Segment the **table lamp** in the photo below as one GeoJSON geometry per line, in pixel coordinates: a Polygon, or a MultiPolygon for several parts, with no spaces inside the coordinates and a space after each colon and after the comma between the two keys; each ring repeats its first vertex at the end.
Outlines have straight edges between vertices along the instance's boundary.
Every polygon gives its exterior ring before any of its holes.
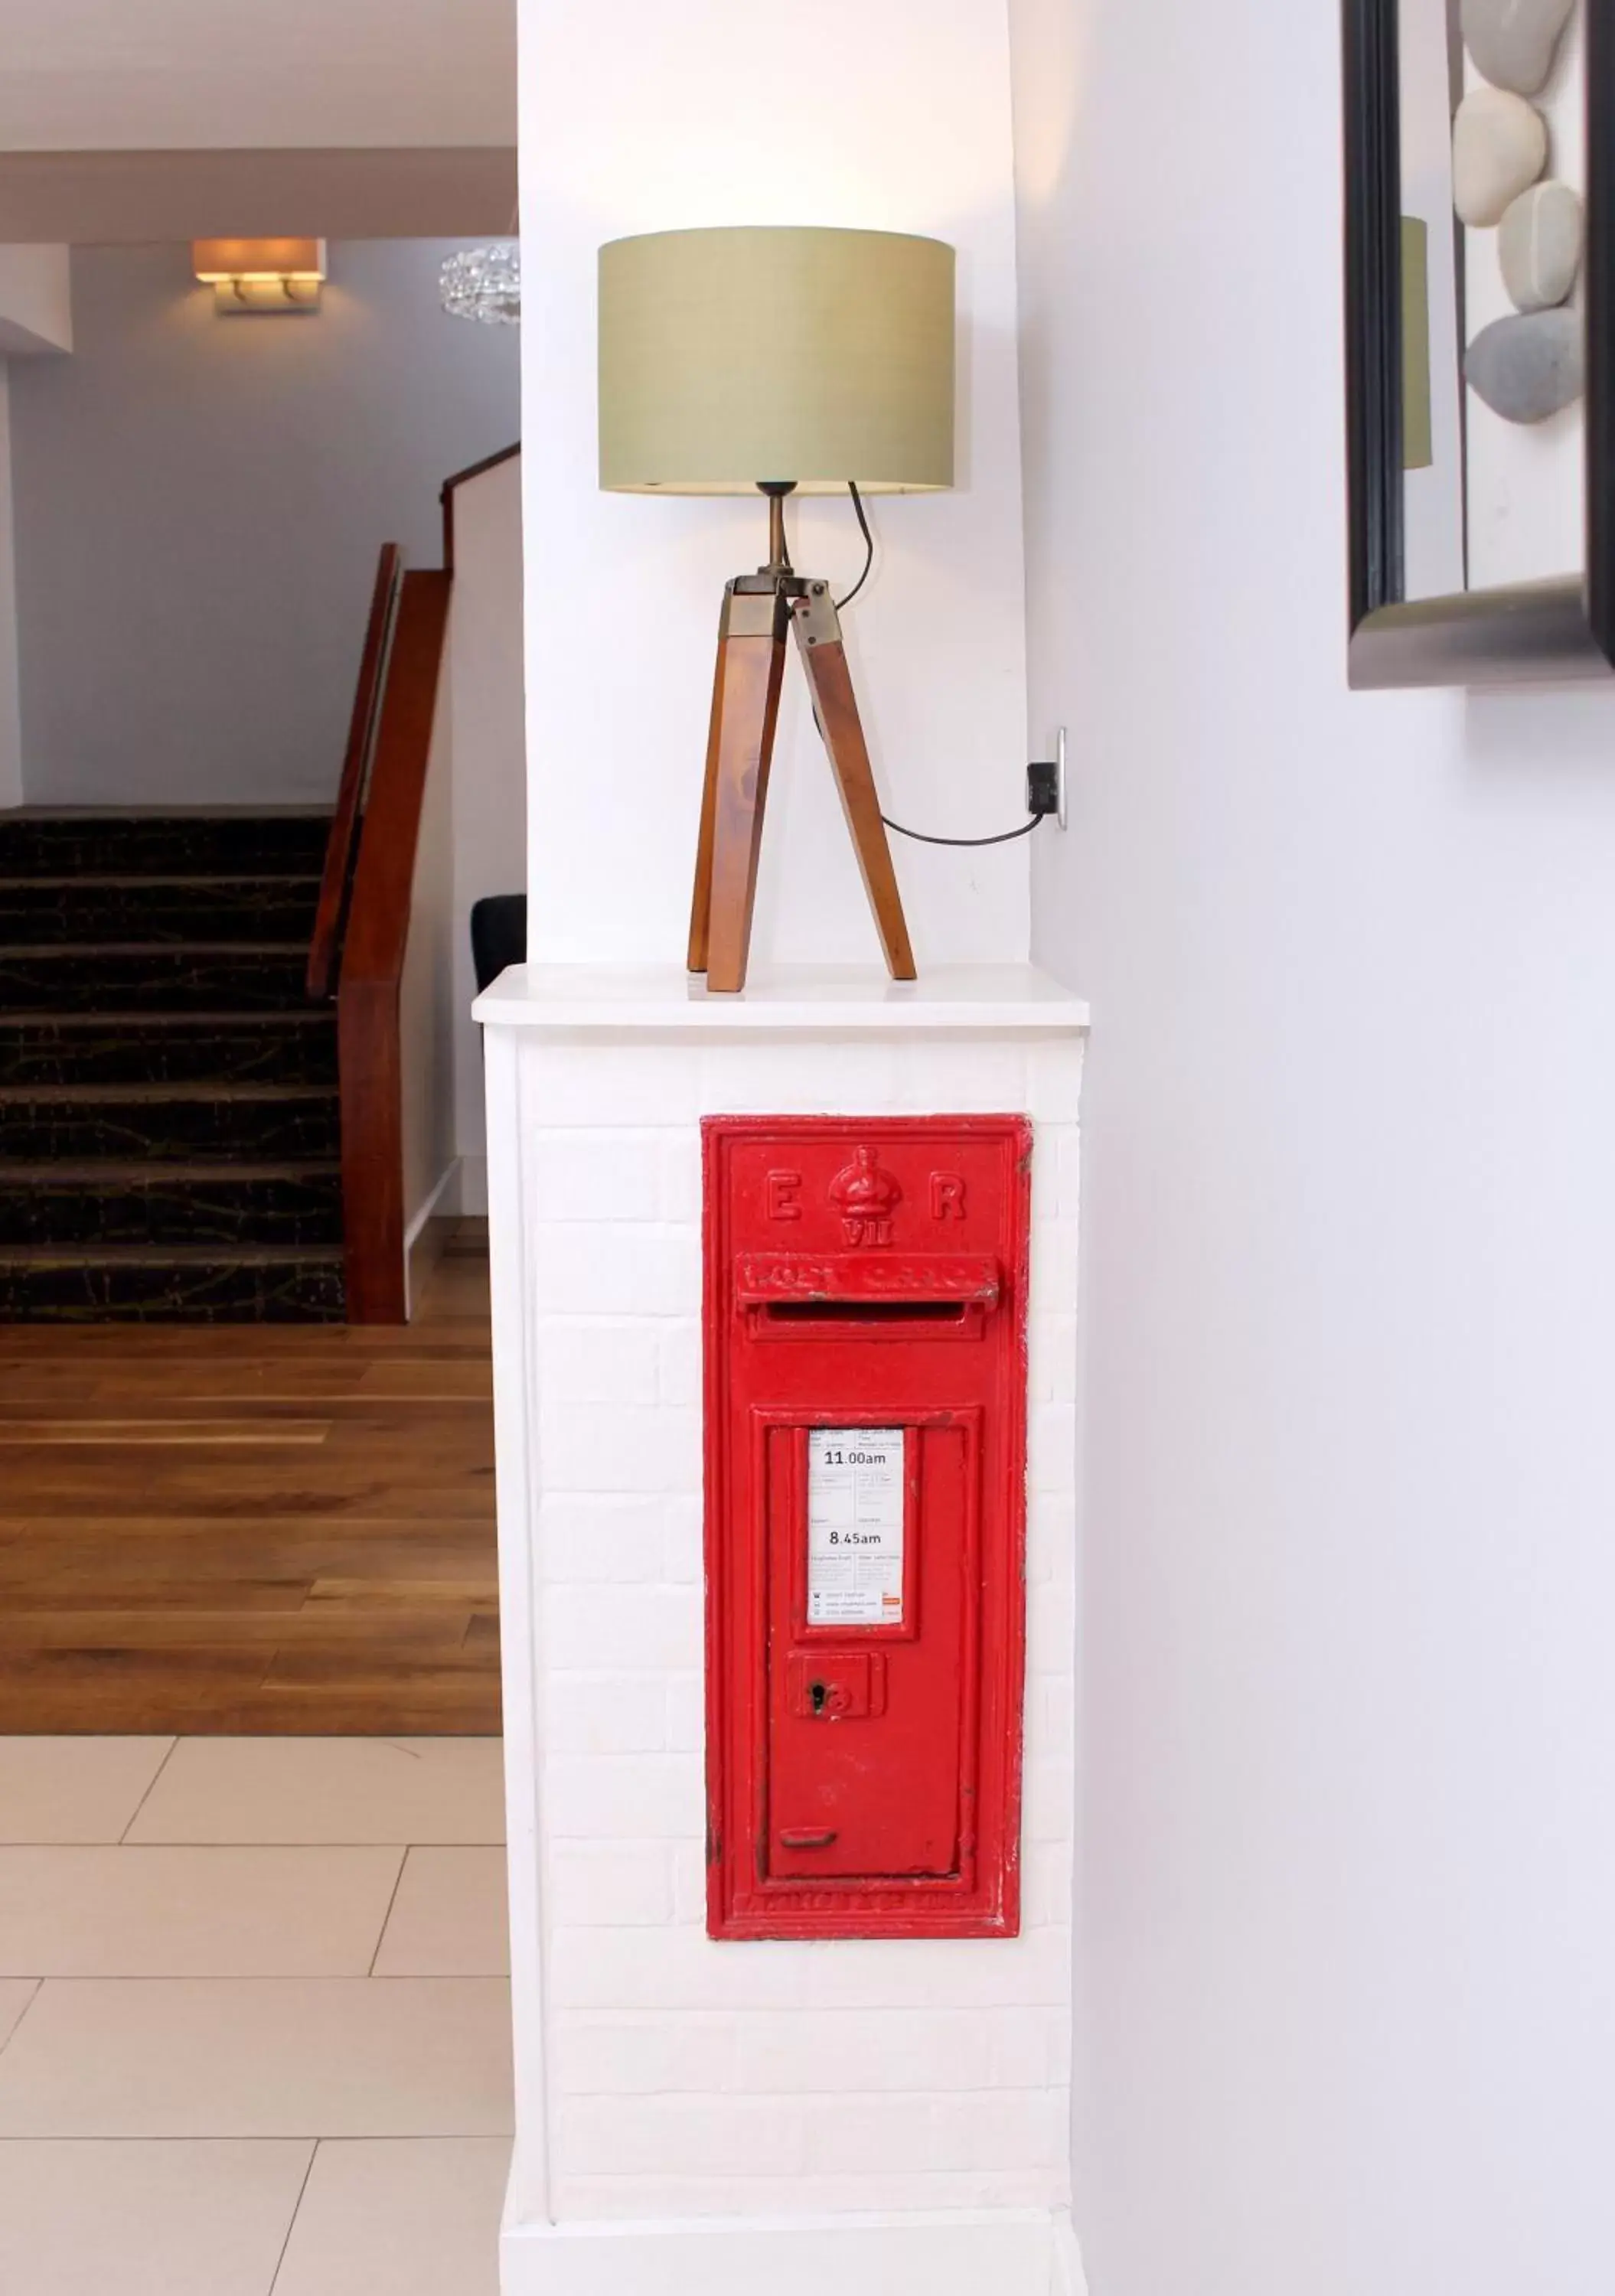
{"type": "Polygon", "coordinates": [[[758,857],[789,626],[798,648],[890,975],[911,980],[915,968],[831,586],[793,569],[785,540],[784,500],[792,493],[935,491],[953,485],[955,258],[951,246],[921,236],[833,228],[726,227],[636,235],[601,248],[599,291],[600,482],[607,490],[693,495],[761,492],[768,504],[768,562],[726,583],[721,614],[693,890],[688,964],[715,992],[737,993],[744,987],[758,857]]]}

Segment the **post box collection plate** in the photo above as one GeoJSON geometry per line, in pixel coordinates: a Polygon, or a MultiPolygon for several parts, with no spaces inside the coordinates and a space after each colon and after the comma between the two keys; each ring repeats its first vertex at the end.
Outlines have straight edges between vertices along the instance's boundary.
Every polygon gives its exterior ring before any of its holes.
{"type": "Polygon", "coordinates": [[[704,1121],[708,1862],[708,1929],[714,1938],[988,1937],[1017,1933],[1024,1603],[1026,1361],[1031,1130],[1020,1115],[911,1119],[712,1117],[704,1121]]]}

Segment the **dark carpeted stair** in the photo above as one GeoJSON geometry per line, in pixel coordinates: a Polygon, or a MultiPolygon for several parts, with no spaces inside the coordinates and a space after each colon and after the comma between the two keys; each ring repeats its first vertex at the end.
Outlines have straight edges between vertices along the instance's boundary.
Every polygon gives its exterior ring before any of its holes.
{"type": "Polygon", "coordinates": [[[336,1039],[328,1011],[307,1006],[289,1012],[36,1014],[21,1017],[0,1012],[0,1073],[12,1087],[53,1086],[67,1084],[262,1083],[337,1085],[336,1039]]]}
{"type": "Polygon", "coordinates": [[[90,812],[0,815],[0,1319],[340,1320],[344,1311],[334,1014],[305,1001],[303,978],[329,816],[299,812],[118,815],[90,812]]]}
{"type": "Polygon", "coordinates": [[[81,876],[0,879],[0,939],[8,947],[31,946],[47,948],[122,941],[143,947],[260,945],[302,938],[319,880],[307,876],[217,878],[81,876]]]}
{"type": "Polygon", "coordinates": [[[102,944],[0,946],[0,1013],[11,1016],[62,1012],[144,1013],[221,1008],[241,1011],[282,1010],[302,995],[307,947],[290,940],[271,944],[137,944],[109,940],[102,944]]]}
{"type": "Polygon", "coordinates": [[[320,812],[288,809],[267,814],[235,809],[209,812],[130,813],[85,808],[51,814],[27,809],[0,816],[0,876],[28,879],[70,875],[215,878],[222,876],[314,876],[322,870],[331,816],[320,812]]]}

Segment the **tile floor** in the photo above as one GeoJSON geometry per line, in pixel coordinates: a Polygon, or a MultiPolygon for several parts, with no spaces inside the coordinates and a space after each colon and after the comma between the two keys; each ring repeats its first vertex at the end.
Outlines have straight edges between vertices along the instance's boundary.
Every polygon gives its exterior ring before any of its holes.
{"type": "Polygon", "coordinates": [[[497,2296],[496,2236],[512,2124],[499,1745],[495,1739],[50,1738],[0,1736],[0,2290],[29,2296],[497,2296]]]}

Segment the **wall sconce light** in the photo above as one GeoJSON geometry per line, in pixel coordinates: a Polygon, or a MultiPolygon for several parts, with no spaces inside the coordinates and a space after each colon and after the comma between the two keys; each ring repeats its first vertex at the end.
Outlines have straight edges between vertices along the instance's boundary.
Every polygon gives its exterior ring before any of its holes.
{"type": "Polygon", "coordinates": [[[216,312],[225,315],[318,311],[326,268],[326,243],[324,239],[286,238],[264,240],[212,239],[193,242],[193,270],[198,280],[214,286],[216,312]]]}

